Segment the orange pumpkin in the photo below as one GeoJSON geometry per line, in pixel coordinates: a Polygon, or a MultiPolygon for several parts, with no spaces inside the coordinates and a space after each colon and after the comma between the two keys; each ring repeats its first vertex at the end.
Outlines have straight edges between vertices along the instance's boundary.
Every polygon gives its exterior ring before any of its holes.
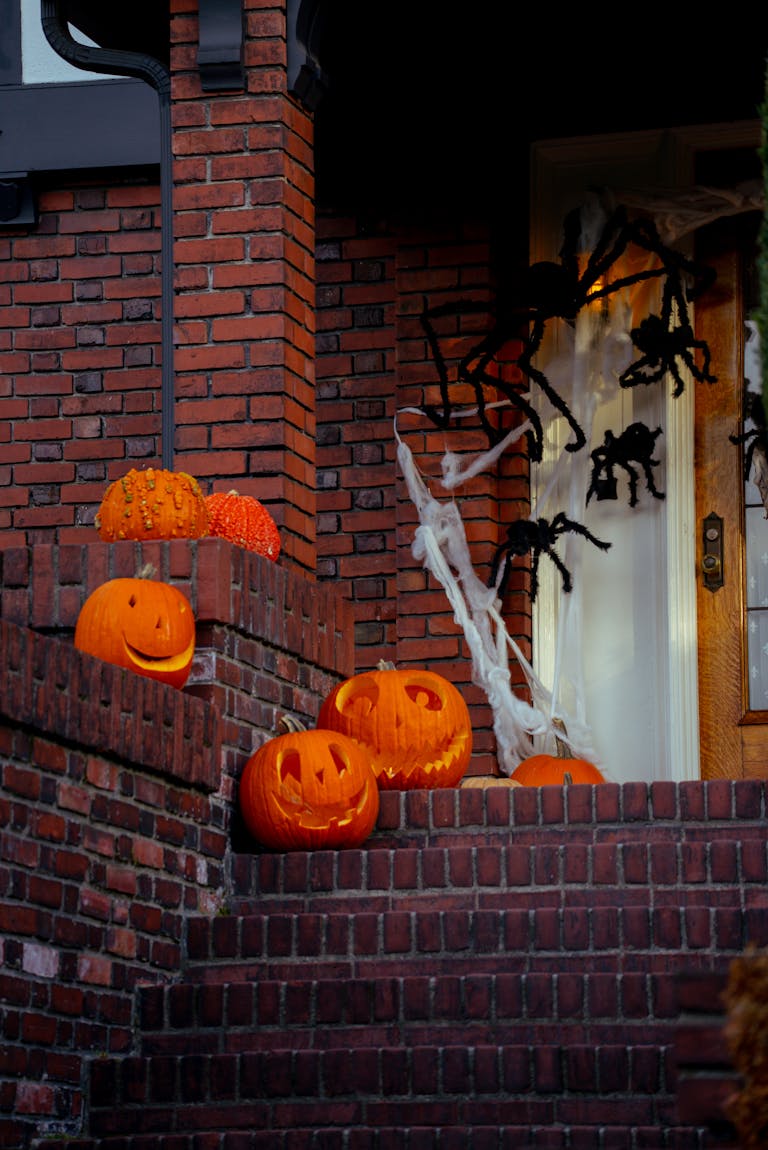
{"type": "Polygon", "coordinates": [[[274,520],[268,510],[254,496],[242,495],[235,490],[211,494],[205,498],[209,519],[209,534],[224,538],[237,545],[276,561],[281,550],[280,536],[274,520]]]}
{"type": "Polygon", "coordinates": [[[159,680],[180,688],[184,686],[190,673],[195,647],[195,621],[190,603],[181,591],[171,585],[144,577],[113,579],[101,585],[87,598],[79,613],[74,636],[74,644],[77,649],[143,676],[159,680]]]}
{"type": "Polygon", "coordinates": [[[208,534],[208,515],[204,495],[196,479],[186,473],[150,468],[143,470],[131,469],[126,475],[110,484],[105,493],[95,519],[95,525],[101,539],[108,542],[120,540],[153,540],[183,538],[201,538],[208,534]]]}
{"type": "Polygon", "coordinates": [[[368,755],[356,742],[338,733],[326,730],[307,730],[295,720],[286,717],[280,721],[285,732],[270,739],[249,758],[242,773],[239,786],[239,805],[246,826],[255,839],[266,847],[287,850],[331,849],[359,846],[373,830],[379,811],[379,793],[368,755]]]}
{"type": "MultiPolygon", "coordinates": [[[[527,786],[556,785],[583,783],[594,784],[606,782],[605,777],[595,765],[585,759],[572,757],[566,743],[555,734],[556,755],[540,753],[523,760],[512,773],[511,779],[527,786]]],[[[562,720],[556,719],[553,723],[556,731],[566,732],[562,720]]]]}
{"type": "Polygon", "coordinates": [[[457,785],[469,764],[472,748],[472,729],[467,705],[457,688],[438,673],[423,669],[398,669],[383,661],[376,670],[354,676],[338,686],[322,704],[317,725],[338,731],[355,739],[369,753],[380,788],[393,790],[446,788],[457,785]]]}

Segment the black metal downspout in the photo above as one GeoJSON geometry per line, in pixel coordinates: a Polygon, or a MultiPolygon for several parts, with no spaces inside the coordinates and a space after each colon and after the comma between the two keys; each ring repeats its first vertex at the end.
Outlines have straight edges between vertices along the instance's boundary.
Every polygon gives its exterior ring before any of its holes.
{"type": "Polygon", "coordinates": [[[159,100],[160,126],[161,256],[161,420],[162,468],[173,471],[174,458],[175,407],[173,358],[173,230],[172,195],[171,77],[168,68],[154,57],[140,53],[86,46],[73,40],[62,12],[62,0],[41,0],[41,20],[46,39],[57,54],[75,67],[106,74],[127,76],[144,80],[157,91],[159,100]]]}

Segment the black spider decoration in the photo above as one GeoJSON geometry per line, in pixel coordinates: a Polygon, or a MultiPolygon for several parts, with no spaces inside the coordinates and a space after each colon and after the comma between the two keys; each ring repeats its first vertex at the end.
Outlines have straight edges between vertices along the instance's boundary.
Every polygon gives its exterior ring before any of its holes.
{"type": "Polygon", "coordinates": [[[744,453],[743,470],[744,481],[749,481],[752,467],[755,450],[759,449],[768,459],[768,429],[762,395],[758,393],[747,391],[744,397],[744,423],[749,421],[754,425],[738,435],[729,435],[730,442],[736,445],[743,444],[747,445],[744,453]]]}
{"type": "Polygon", "coordinates": [[[685,322],[669,328],[663,316],[652,315],[647,317],[630,333],[633,343],[643,354],[620,375],[620,385],[625,388],[641,384],[657,383],[668,371],[675,381],[673,396],[677,397],[685,390],[679,362],[686,367],[694,379],[701,382],[716,382],[716,377],[710,374],[710,351],[705,341],[695,339],[690,323],[685,322]],[[703,367],[699,368],[694,361],[694,352],[697,348],[703,353],[703,367]]]}
{"type": "MultiPolygon", "coordinates": [[[[647,220],[630,220],[621,205],[609,214],[598,239],[585,261],[580,253],[583,242],[581,209],[576,209],[566,216],[560,262],[541,261],[531,266],[516,296],[499,297],[494,325],[458,363],[453,382],[473,387],[479,420],[490,445],[495,446],[505,435],[488,417],[488,393],[503,394],[532,424],[527,436],[530,460],[538,463],[542,457],[543,435],[541,419],[520,382],[507,385],[493,369],[502,348],[515,338],[522,348],[516,362],[522,377],[536,384],[571,427],[572,439],[564,446],[569,453],[582,449],[586,442],[585,433],[546,374],[532,363],[546,334],[547,324],[556,317],[572,325],[582,309],[642,280],[657,279],[664,282],[661,315],[648,317],[631,334],[642,355],[621,377],[622,386],[655,382],[669,369],[675,379],[677,396],[683,390],[678,361],[682,361],[695,378],[709,380],[709,351],[704,343],[694,339],[686,305],[712,283],[713,273],[663,245],[653,224],[647,220]],[[643,271],[610,279],[616,263],[631,243],[657,257],[643,271]],[[705,366],[700,372],[692,358],[696,348],[704,354],[705,366]],[[671,321],[676,312],[676,327],[671,321]]],[[[464,299],[425,310],[420,317],[438,373],[441,403],[424,406],[423,411],[438,428],[448,428],[453,412],[450,374],[435,324],[440,318],[487,314],[488,304],[464,299]]],[[[456,339],[454,324],[445,338],[456,339]]]]}
{"type": "Polygon", "coordinates": [[[599,540],[583,525],[569,519],[563,512],[558,512],[551,521],[544,518],[533,520],[518,519],[507,528],[507,541],[497,548],[493,560],[488,585],[495,586],[501,562],[505,564],[497,589],[500,596],[504,594],[510,573],[509,559],[531,553],[531,577],[530,596],[531,602],[535,601],[538,590],[538,567],[540,556],[546,554],[561,574],[563,591],[567,593],[572,590],[572,579],[570,573],[554,549],[560,536],[567,532],[581,535],[602,550],[609,550],[611,543],[599,540]]]}
{"type": "Polygon", "coordinates": [[[657,490],[651,468],[659,465],[659,460],[652,459],[656,440],[662,432],[661,426],[652,432],[643,422],[633,422],[617,438],[611,430],[606,430],[603,445],[590,452],[593,465],[591,480],[586,499],[587,505],[593,494],[600,501],[617,499],[617,482],[615,467],[621,467],[628,473],[630,494],[629,505],[633,508],[637,503],[638,470],[631,464],[638,464],[644,474],[648,490],[656,499],[665,499],[665,494],[657,490]]]}

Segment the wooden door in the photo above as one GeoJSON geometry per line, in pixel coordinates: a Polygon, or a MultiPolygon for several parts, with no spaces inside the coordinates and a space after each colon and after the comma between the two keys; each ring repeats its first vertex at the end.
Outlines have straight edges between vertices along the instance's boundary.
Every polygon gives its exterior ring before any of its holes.
{"type": "MultiPolygon", "coordinates": [[[[768,710],[759,708],[757,691],[749,686],[756,659],[750,660],[747,627],[755,624],[755,615],[747,616],[744,449],[730,440],[743,431],[745,321],[754,305],[756,235],[758,223],[753,214],[701,230],[697,242],[697,257],[716,270],[716,283],[696,305],[696,336],[709,344],[716,384],[696,383],[694,446],[696,476],[698,656],[701,778],[768,778],[768,710]],[[712,588],[708,582],[716,583],[717,532],[722,540],[722,585],[712,588]]],[[[752,513],[749,524],[753,546],[757,530],[768,562],[768,520],[752,513]]]]}

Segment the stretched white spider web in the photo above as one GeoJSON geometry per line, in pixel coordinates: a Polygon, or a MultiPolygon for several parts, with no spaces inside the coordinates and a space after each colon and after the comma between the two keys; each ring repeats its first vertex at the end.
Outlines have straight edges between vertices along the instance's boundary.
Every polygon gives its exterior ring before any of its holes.
{"type": "MultiPolygon", "coordinates": [[[[573,717],[556,711],[553,695],[539,679],[517,643],[509,634],[500,610],[500,602],[496,587],[488,587],[476,576],[459,507],[453,499],[441,503],[433,497],[417,467],[410,449],[398,433],[395,421],[398,461],[419,520],[412,545],[412,553],[443,587],[454,613],[454,621],[462,628],[472,659],[472,681],[484,690],[492,711],[499,765],[504,773],[511,774],[520,761],[534,753],[534,736],[544,736],[555,729],[553,719],[564,720],[566,731],[557,728],[558,735],[576,756],[586,756],[592,750],[587,728],[573,717]],[[511,685],[510,652],[520,665],[531,693],[532,705],[515,694],[511,685]]],[[[455,457],[448,452],[443,461],[449,487],[483,470],[498,459],[500,443],[460,473],[455,457]]],[[[527,421],[504,438],[503,446],[508,447],[530,428],[527,421]]]]}

